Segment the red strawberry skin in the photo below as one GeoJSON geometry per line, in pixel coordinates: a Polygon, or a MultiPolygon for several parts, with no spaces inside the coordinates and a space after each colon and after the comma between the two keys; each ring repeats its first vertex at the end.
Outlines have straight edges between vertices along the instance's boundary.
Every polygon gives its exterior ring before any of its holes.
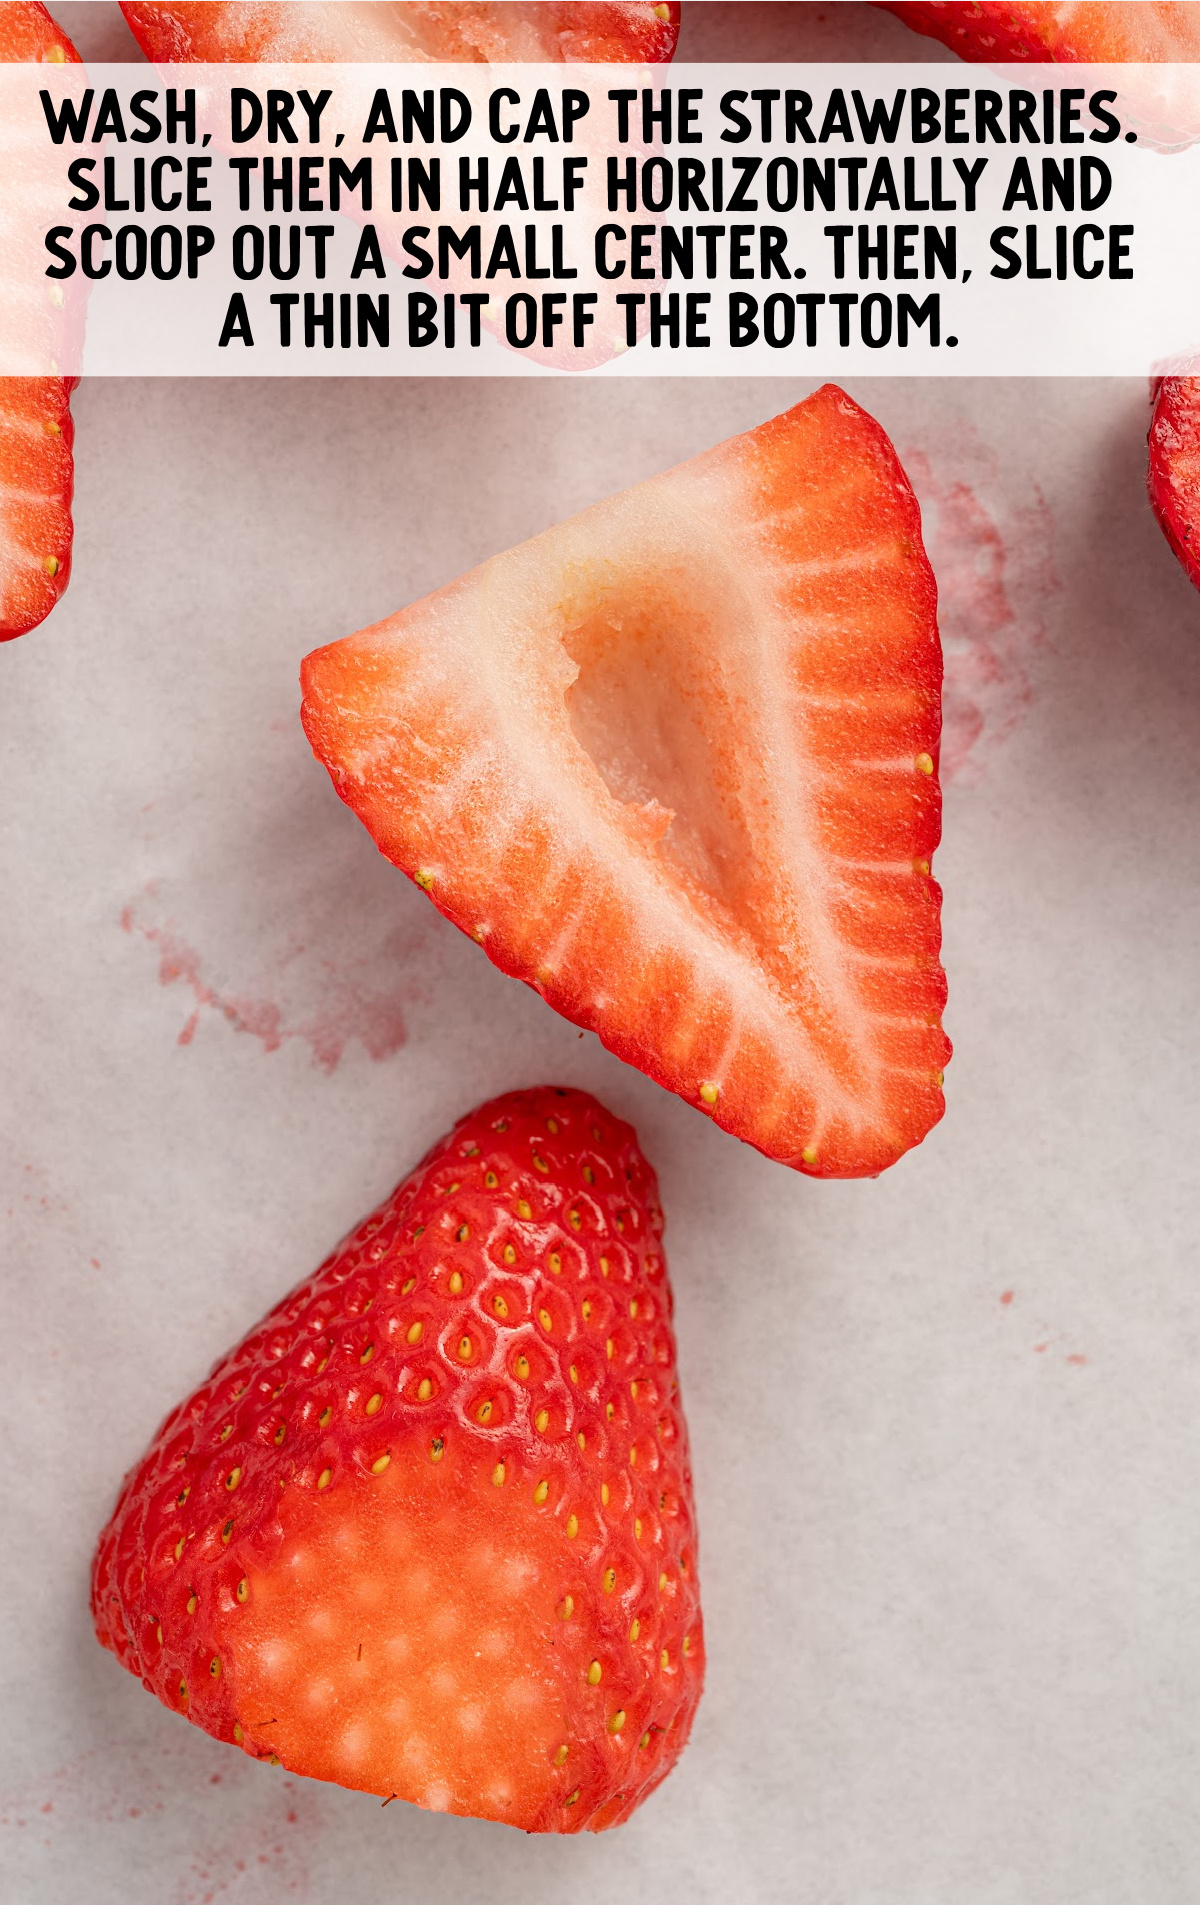
{"type": "Polygon", "coordinates": [[[918,507],[886,435],[845,393],[829,385],[793,410],[510,551],[386,622],[308,656],[302,671],[304,725],[316,753],[378,844],[502,970],[531,984],[560,1012],[765,1154],[816,1176],[874,1175],[923,1138],[942,1113],[944,977],[940,965],[940,892],[929,871],[941,827],[937,768],[941,670],[934,582],[921,545],[918,507]]]}
{"type": "MultiPolygon", "coordinates": [[[[55,605],[69,581],[72,542],[73,430],[68,403],[76,378],[0,377],[0,641],[10,640],[36,626],[55,605]]],[[[12,0],[0,5],[0,62],[78,62],[78,54],[44,7],[29,0],[12,0]]]]}
{"type": "Polygon", "coordinates": [[[93,1611],[99,1640],[165,1704],[215,1736],[303,1775],[542,1832],[596,1831],[622,1822],[668,1773],[684,1746],[701,1690],[704,1659],[687,1435],[679,1399],[657,1184],[631,1130],[582,1092],[544,1088],[505,1095],[463,1119],[402,1184],[174,1410],[125,1484],[93,1565],[93,1611]]]}
{"type": "Polygon", "coordinates": [[[39,624],[55,605],[69,582],[72,550],[73,424],[68,404],[76,378],[0,378],[0,641],[11,640],[39,624]]]}
{"type": "Polygon", "coordinates": [[[672,58],[679,33],[680,0],[521,0],[409,0],[403,9],[381,6],[374,10],[306,0],[173,0],[122,0],[122,11],[145,53],[157,61],[302,61],[373,60],[662,62],[672,58]]]}
{"type": "Polygon", "coordinates": [[[62,33],[45,7],[37,0],[0,0],[0,62],[77,62],[79,57],[67,36],[62,33]]]}
{"type": "MultiPolygon", "coordinates": [[[[353,5],[292,0],[122,0],[126,20],[149,58],[160,61],[442,62],[660,63],[672,59],[679,34],[680,9],[675,0],[401,0],[401,4],[353,5]]],[[[624,322],[606,297],[582,351],[565,339],[536,341],[528,353],[534,360],[578,371],[609,360],[625,343],[624,322]]],[[[401,225],[385,216],[379,229],[384,248],[404,264],[401,225]]],[[[602,288],[594,272],[586,268],[577,288],[598,293],[602,288]]],[[[494,333],[501,329],[498,313],[488,310],[483,326],[494,333]]],[[[603,168],[603,149],[593,147],[594,167],[603,168]]],[[[492,222],[485,220],[485,244],[491,245],[492,222]]],[[[470,280],[451,276],[449,290],[470,280]]]]}
{"type": "Polygon", "coordinates": [[[1200,587],[1200,379],[1189,377],[1161,378],[1156,389],[1149,438],[1148,486],[1151,503],[1168,542],[1195,586],[1200,587]]]}
{"type": "Polygon", "coordinates": [[[1200,59],[1200,10],[1188,0],[1133,0],[1133,4],[1117,4],[1112,0],[955,0],[875,0],[919,32],[938,39],[966,59],[974,61],[1181,61],[1200,59]]]}

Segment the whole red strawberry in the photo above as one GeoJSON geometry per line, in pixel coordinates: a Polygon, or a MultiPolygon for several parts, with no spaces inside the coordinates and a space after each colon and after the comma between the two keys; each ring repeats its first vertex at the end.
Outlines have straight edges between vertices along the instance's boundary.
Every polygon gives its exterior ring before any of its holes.
{"type": "Polygon", "coordinates": [[[99,1639],[164,1702],[216,1736],[302,1773],[442,1810],[497,1819],[534,1831],[598,1830],[623,1821],[671,1769],[687,1738],[704,1676],[694,1517],[656,1183],[631,1131],[583,1092],[544,1089],[508,1094],[467,1117],[305,1283],[281,1303],[168,1419],[125,1486],[95,1558],[92,1605],[99,1639]]]}

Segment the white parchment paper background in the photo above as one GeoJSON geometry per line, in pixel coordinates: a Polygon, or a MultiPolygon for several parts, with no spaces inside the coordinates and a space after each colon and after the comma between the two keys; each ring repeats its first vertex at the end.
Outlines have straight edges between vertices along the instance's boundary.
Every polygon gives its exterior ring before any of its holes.
{"type": "Polygon", "coordinates": [[[1145,388],[1128,382],[852,384],[893,435],[918,484],[945,596],[951,692],[943,879],[952,1038],[947,1120],[877,1184],[811,1184],[741,1148],[503,978],[382,860],[310,757],[297,720],[299,658],[581,506],[762,419],[805,393],[774,381],[629,385],[92,383],[79,392],[78,546],[72,589],[43,629],[0,652],[0,780],[4,1541],[0,1545],[0,1895],[23,1905],[267,1905],[267,1901],[707,1901],[831,1905],[1185,1905],[1200,1889],[1196,1793],[1200,1650],[1195,1276],[1200,608],[1144,503],[1145,388]],[[167,1713],[95,1646],[86,1609],[89,1555],[120,1478],[174,1400],[395,1181],[458,1113],[491,1092],[541,1079],[588,1085],[635,1123],[662,1178],[701,1526],[710,1677],[693,1741],[673,1778],[626,1829],[596,1840],[548,1841],[378,1802],[255,1765],[167,1713]]]}

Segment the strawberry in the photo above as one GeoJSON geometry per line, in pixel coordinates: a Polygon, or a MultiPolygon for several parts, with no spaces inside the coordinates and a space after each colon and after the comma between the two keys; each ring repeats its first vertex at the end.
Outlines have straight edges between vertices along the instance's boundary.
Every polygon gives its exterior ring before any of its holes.
{"type": "Polygon", "coordinates": [[[0,641],[12,639],[34,627],[49,613],[67,586],[70,572],[72,527],[70,508],[73,485],[73,428],[68,399],[77,379],[0,377],[0,641]]]}
{"type": "MultiPolygon", "coordinates": [[[[68,403],[76,378],[0,376],[0,641],[11,639],[40,623],[62,594],[69,578],[72,528],[70,509],[73,485],[72,426],[68,403]]],[[[78,62],[78,54],[43,6],[28,0],[0,2],[0,62],[78,62]]],[[[20,249],[9,229],[10,258],[20,249]]],[[[10,126],[8,141],[21,138],[10,126]]],[[[7,156],[21,160],[22,153],[9,151],[7,156]]],[[[16,201],[18,220],[24,207],[16,201]]]]}
{"type": "Polygon", "coordinates": [[[941,669],[933,578],[921,544],[918,506],[884,431],[837,388],[829,385],[784,415],[513,549],[389,620],[309,655],[302,668],[304,728],[337,787],[382,848],[501,969],[528,982],[559,1011],[764,1153],[817,1176],[876,1174],[924,1136],[943,1111],[939,891],[929,872],[941,825],[937,762],[941,669]]]}
{"type": "MultiPolygon", "coordinates": [[[[285,0],[121,0],[126,19],[149,58],[162,61],[440,61],[663,62],[672,59],[679,32],[680,0],[451,0],[404,0],[403,4],[356,6],[285,0]]],[[[536,339],[527,353],[531,360],[577,370],[603,363],[625,346],[625,325],[605,300],[581,347],[566,342],[566,334],[536,339]]],[[[403,263],[412,263],[401,248],[407,221],[384,212],[375,219],[384,249],[403,263]]],[[[575,267],[575,292],[600,292],[604,287],[587,262],[575,267]]],[[[589,126],[580,141],[601,173],[608,147],[591,143],[600,135],[589,126]]],[[[482,315],[483,328],[496,335],[504,329],[499,310],[489,306],[482,315]]],[[[477,288],[464,267],[445,280],[448,290],[477,288]]],[[[488,253],[502,216],[484,216],[482,221],[488,253]]],[[[584,260],[593,256],[594,231],[581,246],[584,260]]],[[[553,242],[549,229],[542,229],[542,249],[553,242]]],[[[367,155],[345,148],[346,160],[367,155]]]]}
{"type": "Polygon", "coordinates": [[[686,1426],[680,1408],[657,1183],[629,1128],[578,1090],[512,1092],[463,1119],[402,1184],[173,1411],[125,1485],[94,1562],[93,1609],[99,1639],[166,1704],[215,1736],[303,1775],[543,1832],[598,1830],[622,1822],[668,1773],[684,1746],[702,1686],[704,1662],[686,1426]]]}
{"type": "Polygon", "coordinates": [[[158,61],[528,61],[659,62],[671,59],[679,31],[679,0],[523,0],[407,0],[404,6],[355,7],[281,0],[122,0],[122,11],[147,56],[158,61]]]}
{"type": "Polygon", "coordinates": [[[1189,377],[1162,378],[1156,387],[1149,439],[1149,492],[1152,505],[1166,538],[1194,585],[1200,588],[1200,379],[1189,377]]]}
{"type": "Polygon", "coordinates": [[[53,63],[78,62],[79,56],[66,35],[62,33],[40,0],[0,0],[0,62],[53,63]]]}
{"type": "Polygon", "coordinates": [[[1200,9],[1190,0],[1124,0],[975,0],[876,0],[916,30],[941,41],[966,59],[978,61],[1156,62],[1200,59],[1200,9]]]}
{"type": "Polygon", "coordinates": [[[1200,61],[1200,6],[1193,0],[1021,0],[1017,5],[1001,0],[875,0],[919,32],[937,38],[967,60],[1000,63],[1019,61],[1135,63],[1116,95],[1116,108],[1123,122],[1145,146],[1164,151],[1184,148],[1200,138],[1200,94],[1192,62],[1200,61]]]}

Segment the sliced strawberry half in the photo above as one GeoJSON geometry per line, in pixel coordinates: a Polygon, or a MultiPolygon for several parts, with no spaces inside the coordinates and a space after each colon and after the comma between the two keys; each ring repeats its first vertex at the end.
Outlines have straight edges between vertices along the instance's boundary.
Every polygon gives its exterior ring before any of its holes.
{"type": "Polygon", "coordinates": [[[315,0],[165,0],[122,0],[122,11],[144,51],[157,61],[524,61],[661,62],[672,58],[679,30],[679,0],[511,0],[406,0],[400,5],[324,3],[315,0]]]}
{"type": "Polygon", "coordinates": [[[679,1402],[657,1183],[630,1130],[584,1093],[546,1089],[508,1094],[467,1117],[325,1263],[219,1363],[206,1383],[170,1415],[124,1489],[95,1557],[92,1604],[99,1639],[172,1710],[252,1755],[343,1785],[548,1833],[618,1825],[668,1773],[683,1749],[702,1687],[704,1660],[687,1432],[679,1402]]]}
{"type": "Polygon", "coordinates": [[[302,671],[304,727],[337,788],[383,849],[489,957],[623,1057],[771,1156],[817,1176],[876,1174],[924,1136],[942,1113],[944,979],[940,965],[940,892],[929,871],[941,824],[937,771],[941,670],[934,581],[922,547],[918,506],[884,431],[840,390],[829,385],[790,412],[513,549],[389,620],[308,656],[302,671]]]}
{"type": "Polygon", "coordinates": [[[1148,484],[1151,503],[1167,540],[1195,586],[1200,587],[1200,378],[1170,377],[1158,381],[1149,436],[1148,484]]]}
{"type": "Polygon", "coordinates": [[[1171,62],[1200,60],[1200,7],[1191,0],[1083,0],[919,0],[875,0],[919,32],[938,39],[966,59],[976,61],[1171,62]]]}
{"type": "Polygon", "coordinates": [[[36,626],[53,608],[67,586],[71,568],[73,467],[73,426],[68,403],[76,379],[0,377],[0,641],[12,639],[36,626]]]}
{"type": "Polygon", "coordinates": [[[967,60],[1000,63],[1020,61],[1143,64],[1127,77],[1108,76],[1116,88],[1116,109],[1122,121],[1143,144],[1163,152],[1188,147],[1200,136],[1200,91],[1194,63],[1200,60],[1200,5],[1191,0],[1027,0],[1017,4],[994,0],[875,0],[919,32],[935,37],[967,60]]]}
{"type": "MultiPolygon", "coordinates": [[[[49,613],[65,589],[69,577],[72,535],[73,433],[68,403],[76,378],[0,376],[0,642],[29,631],[49,613]]],[[[76,63],[79,55],[44,7],[28,0],[9,0],[0,6],[0,63],[76,63]]],[[[24,229],[15,237],[9,228],[9,258],[16,256],[24,241],[24,229]]],[[[20,222],[25,208],[19,196],[7,209],[20,222]]],[[[22,287],[9,282],[5,300],[17,303],[22,287]]],[[[20,132],[10,127],[2,137],[20,139],[20,132]]],[[[23,313],[14,322],[24,326],[23,313]]]]}
{"type": "MultiPolygon", "coordinates": [[[[157,61],[260,61],[661,62],[671,60],[678,40],[680,8],[676,0],[477,0],[402,0],[398,4],[267,0],[162,0],[122,0],[124,14],[145,52],[157,61]]],[[[625,345],[625,323],[605,296],[580,348],[565,333],[534,341],[527,354],[532,360],[578,371],[608,360],[625,345]]],[[[585,231],[574,267],[576,292],[604,291],[592,263],[593,243],[585,231]]],[[[383,246],[402,262],[403,220],[384,213],[378,220],[383,246]]],[[[608,146],[590,126],[581,144],[592,152],[594,173],[602,173],[608,146]]],[[[501,310],[489,306],[481,320],[488,332],[503,333],[501,310]]],[[[475,285],[462,265],[444,282],[451,291],[475,285]]],[[[487,251],[504,215],[483,217],[487,251]]],[[[543,254],[553,241],[547,215],[537,217],[543,254]]]]}

